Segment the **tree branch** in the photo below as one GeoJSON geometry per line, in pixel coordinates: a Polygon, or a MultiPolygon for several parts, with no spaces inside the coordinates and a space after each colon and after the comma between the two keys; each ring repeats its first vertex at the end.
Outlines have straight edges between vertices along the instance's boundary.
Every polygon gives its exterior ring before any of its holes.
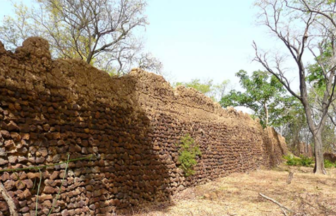
{"type": "Polygon", "coordinates": [[[283,210],[286,210],[290,212],[294,212],[293,211],[284,206],[275,200],[262,194],[263,193],[259,193],[260,196],[278,205],[286,216],[287,216],[287,213],[283,210]]]}
{"type": "Polygon", "coordinates": [[[12,198],[8,193],[5,188],[3,184],[0,181],[0,192],[2,196],[5,200],[9,208],[11,216],[18,216],[17,209],[16,211],[16,206],[12,198]]]}

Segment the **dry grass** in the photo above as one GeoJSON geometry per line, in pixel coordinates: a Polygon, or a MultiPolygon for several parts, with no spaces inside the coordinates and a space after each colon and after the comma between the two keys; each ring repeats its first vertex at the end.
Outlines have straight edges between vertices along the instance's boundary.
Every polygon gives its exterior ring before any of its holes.
{"type": "Polygon", "coordinates": [[[277,215],[285,215],[284,211],[277,205],[259,195],[261,193],[277,201],[292,211],[292,212],[285,211],[287,215],[336,215],[336,169],[328,169],[328,175],[318,175],[312,174],[312,168],[300,167],[291,168],[285,165],[272,170],[259,170],[248,173],[237,173],[197,187],[187,189],[173,197],[172,202],[168,203],[161,203],[147,207],[142,208],[138,213],[132,214],[135,216],[159,216],[163,215],[176,216],[193,216],[200,215],[198,216],[243,215],[268,215],[272,216],[277,215]],[[289,171],[295,172],[291,184],[287,184],[287,180],[289,171]]]}

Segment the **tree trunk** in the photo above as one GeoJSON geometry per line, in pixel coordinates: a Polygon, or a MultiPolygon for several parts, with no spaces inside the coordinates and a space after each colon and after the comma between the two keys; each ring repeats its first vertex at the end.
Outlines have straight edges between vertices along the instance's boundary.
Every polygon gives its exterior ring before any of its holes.
{"type": "Polygon", "coordinates": [[[8,206],[10,211],[10,215],[13,216],[18,216],[17,209],[16,211],[16,206],[12,198],[8,193],[5,188],[3,184],[0,181],[0,193],[5,200],[8,206]]]}
{"type": "MultiPolygon", "coordinates": [[[[311,109],[308,105],[308,104],[307,100],[304,100],[303,103],[306,115],[308,125],[311,132],[313,136],[314,142],[315,158],[315,162],[314,173],[317,174],[326,174],[326,171],[324,167],[323,147],[322,142],[322,138],[321,134],[323,129],[326,118],[326,115],[322,118],[318,126],[316,126],[313,120],[311,109]]],[[[308,98],[306,94],[304,99],[308,98]]]]}
{"type": "Polygon", "coordinates": [[[321,130],[318,130],[317,133],[313,133],[313,135],[315,147],[314,146],[315,152],[315,162],[314,173],[317,174],[326,174],[326,171],[324,167],[324,160],[322,146],[321,130]]]}
{"type": "Polygon", "coordinates": [[[264,103],[264,107],[266,119],[265,118],[266,123],[265,121],[266,127],[268,127],[268,109],[266,103],[264,103]]]}

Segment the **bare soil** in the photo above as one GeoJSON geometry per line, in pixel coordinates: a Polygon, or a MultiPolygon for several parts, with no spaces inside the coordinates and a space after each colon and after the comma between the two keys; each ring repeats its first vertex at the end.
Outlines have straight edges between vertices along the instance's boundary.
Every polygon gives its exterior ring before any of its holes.
{"type": "Polygon", "coordinates": [[[197,187],[189,188],[178,194],[173,197],[171,202],[167,203],[158,203],[144,207],[139,210],[134,210],[133,216],[159,216],[163,215],[174,216],[215,216],[226,215],[230,216],[247,215],[255,216],[266,215],[272,216],[281,215],[336,215],[336,168],[327,169],[328,175],[319,175],[313,174],[313,167],[290,167],[286,165],[281,165],[273,170],[259,170],[248,173],[237,173],[197,187]],[[273,202],[261,196],[260,193],[276,201],[288,209],[286,210],[273,202]],[[288,184],[289,172],[295,173],[290,184],[288,184]]]}

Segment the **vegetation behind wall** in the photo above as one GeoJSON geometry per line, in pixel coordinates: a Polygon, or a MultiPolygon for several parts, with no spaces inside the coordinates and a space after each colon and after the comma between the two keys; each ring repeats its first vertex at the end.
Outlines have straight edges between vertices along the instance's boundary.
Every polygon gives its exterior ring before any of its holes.
{"type": "MultiPolygon", "coordinates": [[[[29,38],[13,53],[6,51],[0,43],[0,180],[13,199],[20,214],[34,216],[38,197],[37,211],[39,215],[48,213],[59,191],[60,195],[52,212],[67,215],[98,215],[122,211],[146,202],[168,200],[171,195],[188,187],[236,172],[244,172],[264,166],[273,166],[280,162],[285,149],[284,140],[274,131],[263,130],[260,124],[247,115],[231,109],[224,110],[209,98],[192,89],[179,86],[175,91],[162,77],[139,70],[133,70],[129,75],[118,78],[112,78],[107,74],[81,61],[71,60],[51,60],[48,43],[40,38],[29,38]],[[179,147],[175,145],[188,133],[198,145],[202,156],[196,158],[197,164],[193,167],[194,175],[186,176],[179,166],[179,147]],[[65,164],[53,165],[67,161],[69,153],[71,160],[90,156],[90,160],[69,161],[67,172],[65,164]],[[26,168],[51,165],[39,170],[26,168]],[[25,168],[20,171],[9,171],[4,169],[25,168]],[[36,184],[42,182],[38,191],[36,184]]],[[[0,212],[8,215],[8,207],[4,199],[0,198],[0,212]]]]}

